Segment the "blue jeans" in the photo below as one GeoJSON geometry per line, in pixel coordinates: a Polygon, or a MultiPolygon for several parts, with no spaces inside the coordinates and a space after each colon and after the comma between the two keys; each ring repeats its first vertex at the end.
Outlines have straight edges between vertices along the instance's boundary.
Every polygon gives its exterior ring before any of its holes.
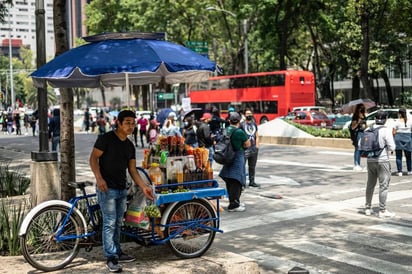
{"type": "Polygon", "coordinates": [[[97,194],[99,205],[100,205],[103,217],[102,236],[104,254],[108,260],[115,258],[119,259],[118,258],[121,253],[120,242],[120,235],[121,227],[124,215],[126,210],[127,190],[125,189],[120,190],[118,189],[110,189],[106,192],[103,192],[97,189],[97,194]]]}
{"type": "Polygon", "coordinates": [[[358,147],[355,147],[354,154],[354,165],[356,166],[360,166],[360,159],[361,161],[360,157],[361,159],[360,154],[360,150],[359,152],[358,147]]]}
{"type": "Polygon", "coordinates": [[[52,151],[57,151],[57,146],[61,147],[60,146],[60,136],[53,136],[52,139],[52,151]]]}
{"type": "Polygon", "coordinates": [[[410,151],[402,150],[395,150],[396,156],[396,160],[397,170],[398,172],[402,172],[402,153],[403,151],[406,159],[407,170],[408,172],[412,171],[412,164],[411,157],[411,153],[410,151]]]}

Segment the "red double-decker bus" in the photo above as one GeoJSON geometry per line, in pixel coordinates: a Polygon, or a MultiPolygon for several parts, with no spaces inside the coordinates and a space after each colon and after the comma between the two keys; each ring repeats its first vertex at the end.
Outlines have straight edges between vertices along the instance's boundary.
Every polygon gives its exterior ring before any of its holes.
{"type": "Polygon", "coordinates": [[[226,113],[231,106],[237,111],[242,111],[249,107],[253,112],[257,123],[261,124],[280,116],[286,116],[294,107],[303,106],[310,106],[315,105],[315,82],[313,73],[308,71],[289,70],[265,72],[226,76],[212,77],[207,81],[194,84],[188,90],[192,106],[210,110],[212,106],[216,106],[222,113],[226,113]]]}

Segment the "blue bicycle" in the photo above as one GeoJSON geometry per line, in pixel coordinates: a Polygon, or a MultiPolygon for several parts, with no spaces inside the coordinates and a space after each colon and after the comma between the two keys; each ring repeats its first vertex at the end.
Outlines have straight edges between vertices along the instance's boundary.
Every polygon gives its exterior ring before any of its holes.
{"type": "MultiPolygon", "coordinates": [[[[94,184],[89,182],[78,182],[68,184],[81,190],[81,195],[73,198],[68,201],[54,200],[43,202],[32,209],[24,219],[19,232],[21,248],[24,257],[34,268],[44,271],[55,271],[63,268],[72,262],[78,254],[80,248],[84,247],[86,251],[91,251],[93,247],[101,245],[101,232],[102,216],[95,194],[86,194],[86,186],[94,184]]],[[[212,180],[186,182],[178,185],[167,185],[167,188],[174,189],[184,187],[190,191],[165,194],[156,194],[155,204],[162,210],[162,218],[150,218],[150,230],[141,229],[124,225],[121,232],[139,244],[146,246],[166,243],[177,256],[183,258],[192,258],[201,256],[209,249],[214,239],[216,232],[224,232],[218,228],[220,222],[219,205],[219,198],[226,195],[226,189],[218,187],[217,181],[212,180]],[[211,200],[217,200],[213,204],[211,200]]],[[[152,183],[144,170],[137,168],[148,185],[152,183]]],[[[158,187],[164,191],[165,185],[153,188],[156,193],[158,187]]]]}

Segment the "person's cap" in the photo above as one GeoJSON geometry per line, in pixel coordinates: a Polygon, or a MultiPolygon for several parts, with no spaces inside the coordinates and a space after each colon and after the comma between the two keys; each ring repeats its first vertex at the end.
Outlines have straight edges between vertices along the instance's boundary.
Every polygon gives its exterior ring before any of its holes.
{"type": "Polygon", "coordinates": [[[168,118],[171,119],[177,120],[177,117],[175,112],[171,112],[168,114],[168,118]]]}
{"type": "Polygon", "coordinates": [[[387,118],[387,113],[384,111],[380,110],[376,113],[375,118],[376,125],[377,124],[384,124],[387,118]]]}
{"type": "Polygon", "coordinates": [[[207,119],[211,119],[212,117],[211,113],[206,113],[208,112],[204,113],[200,120],[202,121],[207,119]]]}
{"type": "Polygon", "coordinates": [[[240,121],[241,119],[240,114],[236,112],[232,112],[230,115],[229,119],[231,122],[235,122],[236,123],[240,121]]]}
{"type": "Polygon", "coordinates": [[[159,125],[160,125],[159,121],[158,123],[157,120],[153,119],[153,121],[152,119],[150,123],[154,126],[159,125]]]}
{"type": "Polygon", "coordinates": [[[234,112],[236,110],[232,107],[231,106],[228,110],[229,114],[231,112],[234,112]]]}

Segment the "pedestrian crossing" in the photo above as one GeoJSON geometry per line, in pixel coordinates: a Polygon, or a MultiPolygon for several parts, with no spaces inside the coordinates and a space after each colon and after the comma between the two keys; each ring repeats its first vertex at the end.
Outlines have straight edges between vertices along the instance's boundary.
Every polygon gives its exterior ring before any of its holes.
{"type": "MultiPolygon", "coordinates": [[[[248,201],[258,200],[263,195],[256,192],[246,190],[242,201],[246,202],[247,211],[243,213],[223,213],[221,225],[222,230],[226,233],[234,232],[234,235],[242,235],[242,231],[247,231],[248,237],[259,239],[259,229],[263,230],[265,244],[258,248],[253,248],[240,254],[256,260],[260,267],[262,274],[285,273],[296,266],[306,269],[312,274],[341,273],[412,273],[412,219],[403,217],[398,217],[391,219],[381,219],[376,216],[367,216],[360,214],[359,209],[364,201],[364,197],[351,198],[341,201],[327,201],[312,199],[302,199],[302,197],[285,197],[281,200],[272,201],[278,204],[275,208],[287,208],[279,211],[271,212],[262,210],[257,214],[253,210],[253,203],[248,207],[248,201]],[[302,233],[299,233],[299,228],[290,227],[286,224],[294,224],[301,227],[302,233]],[[318,218],[326,222],[325,227],[317,223],[318,218]]],[[[412,196],[412,191],[399,190],[391,192],[388,198],[389,203],[400,200],[410,200],[412,196]]],[[[228,201],[222,200],[221,204],[224,208],[228,201]]],[[[378,198],[376,194],[373,200],[377,202],[378,198]]],[[[267,204],[268,208],[274,208],[274,206],[267,204]]],[[[268,203],[261,200],[261,204],[268,203]]]]}

